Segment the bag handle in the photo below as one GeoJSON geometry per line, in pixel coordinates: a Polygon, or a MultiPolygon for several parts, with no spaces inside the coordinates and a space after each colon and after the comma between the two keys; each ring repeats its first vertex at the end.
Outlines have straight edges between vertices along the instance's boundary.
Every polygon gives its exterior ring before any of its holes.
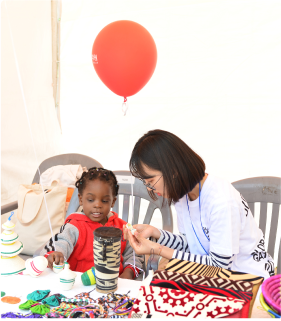
{"type": "Polygon", "coordinates": [[[30,216],[29,219],[24,221],[22,218],[22,216],[25,200],[27,194],[35,191],[31,188],[26,188],[22,185],[21,184],[20,189],[25,189],[25,190],[22,196],[21,194],[18,201],[18,205],[17,218],[20,222],[26,224],[31,222],[37,215],[39,211],[42,204],[43,200],[44,197],[43,192],[38,195],[36,202],[36,204],[34,204],[34,207],[31,214],[31,218],[30,216]]]}

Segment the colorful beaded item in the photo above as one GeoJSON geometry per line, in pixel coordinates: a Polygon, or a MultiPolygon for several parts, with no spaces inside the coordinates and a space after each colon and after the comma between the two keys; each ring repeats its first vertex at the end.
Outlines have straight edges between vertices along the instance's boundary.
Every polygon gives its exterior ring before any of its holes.
{"type": "Polygon", "coordinates": [[[118,315],[125,315],[129,314],[134,304],[134,300],[130,299],[124,299],[117,307],[113,309],[113,312],[118,315]]]}
{"type": "Polygon", "coordinates": [[[7,312],[9,313],[1,314],[1,318],[43,318],[43,316],[39,314],[29,313],[30,314],[25,314],[13,312],[7,312]]]}
{"type": "Polygon", "coordinates": [[[107,318],[108,316],[108,310],[104,308],[100,305],[98,304],[93,304],[83,307],[77,308],[71,311],[69,318],[88,318],[86,317],[95,318],[107,318]]]}

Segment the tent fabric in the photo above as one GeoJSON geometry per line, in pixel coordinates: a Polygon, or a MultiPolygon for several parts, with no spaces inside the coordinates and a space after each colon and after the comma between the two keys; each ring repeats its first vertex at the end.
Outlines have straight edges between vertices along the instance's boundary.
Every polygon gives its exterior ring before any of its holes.
{"type": "MultiPolygon", "coordinates": [[[[60,100],[64,147],[67,152],[78,152],[97,159],[106,168],[113,170],[127,170],[132,149],[137,140],[150,129],[163,129],[176,134],[201,156],[206,164],[206,172],[226,179],[231,182],[250,177],[263,176],[274,176],[281,177],[281,153],[277,150],[280,145],[281,129],[280,123],[281,115],[281,42],[281,2],[277,0],[268,1],[256,0],[117,0],[109,0],[102,2],[89,0],[77,1],[62,0],[61,43],[61,93],[60,100]],[[123,98],[114,94],[104,85],[95,72],[91,58],[93,43],[98,34],[107,24],[119,20],[132,20],[144,26],[154,38],[157,48],[158,58],[155,71],[148,83],[139,93],[128,98],[129,109],[124,117],[121,109],[123,98]]],[[[161,216],[158,212],[153,218],[151,224],[161,229],[161,216]]],[[[142,201],[139,222],[143,222],[145,212],[142,201]]],[[[175,231],[177,227],[176,215],[173,215],[175,231]]],[[[277,252],[281,233],[277,235],[277,252]]],[[[265,240],[268,236],[269,229],[265,234],[265,240]]],[[[259,215],[254,217],[259,222],[259,215]]]]}
{"type": "Polygon", "coordinates": [[[89,0],[77,1],[62,0],[61,45],[61,106],[62,128],[64,135],[64,146],[68,152],[79,152],[90,156],[102,163],[104,167],[114,170],[127,170],[132,149],[137,140],[148,130],[160,128],[172,132],[182,139],[202,157],[206,164],[208,173],[227,179],[231,182],[249,177],[262,176],[281,176],[281,156],[276,149],[280,144],[281,95],[279,89],[281,85],[281,48],[280,44],[281,30],[281,1],[233,0],[224,1],[218,0],[109,0],[102,2],[89,0]],[[114,94],[104,85],[95,72],[91,58],[93,42],[98,34],[107,24],[118,20],[131,20],[143,25],[150,33],[156,42],[158,57],[155,72],[144,88],[137,94],[128,98],[129,109],[124,117],[121,109],[123,98],[114,94]],[[76,124],[75,131],[72,124],[76,124]]]}
{"type": "Polygon", "coordinates": [[[62,153],[61,134],[54,104],[52,81],[52,51],[51,4],[50,0],[42,1],[1,1],[1,8],[1,176],[1,205],[17,200],[17,192],[20,184],[30,184],[35,174],[37,166],[46,158],[62,153]],[[8,17],[10,24],[19,68],[35,147],[38,163],[36,161],[33,146],[22,97],[9,28],[8,17]]]}
{"type": "MultiPolygon", "coordinates": [[[[30,1],[1,1],[1,83],[2,205],[16,200],[19,183],[30,184],[39,162],[53,155],[72,152],[84,154],[98,160],[106,168],[113,170],[127,170],[131,151],[138,138],[149,130],[158,128],[170,131],[179,136],[205,160],[207,172],[227,179],[231,182],[248,177],[263,176],[281,176],[281,156],[277,149],[280,144],[281,88],[281,47],[280,43],[281,33],[280,1],[244,0],[122,0],[92,1],[62,0],[61,39],[60,66],[61,70],[60,107],[62,134],[58,123],[53,94],[52,69],[52,0],[30,1]],[[92,45],[99,32],[109,23],[124,19],[131,20],[141,24],[150,32],[157,46],[158,58],[156,69],[148,84],[137,94],[128,98],[129,109],[125,117],[121,110],[123,98],[112,93],[100,80],[94,70],[91,59],[92,45]],[[5,3],[8,10],[37,156],[36,162],[20,90],[8,25],[5,3]]],[[[160,213],[153,216],[151,224],[161,228],[160,213]]],[[[145,212],[141,209],[140,222],[145,212]]]]}
{"type": "Polygon", "coordinates": [[[60,124],[60,32],[61,4],[61,0],[51,0],[51,13],[52,35],[52,71],[53,91],[53,95],[56,107],[57,116],[60,124]]]}

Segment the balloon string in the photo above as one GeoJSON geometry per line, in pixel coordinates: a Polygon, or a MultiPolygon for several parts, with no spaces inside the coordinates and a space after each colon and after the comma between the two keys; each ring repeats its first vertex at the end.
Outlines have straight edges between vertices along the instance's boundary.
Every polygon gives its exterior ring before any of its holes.
{"type": "Polygon", "coordinates": [[[126,113],[128,109],[127,99],[128,98],[124,97],[124,102],[122,104],[122,110],[125,117],[126,115],[126,113]]]}
{"type": "MultiPolygon", "coordinates": [[[[39,164],[37,157],[37,155],[33,138],[31,127],[28,113],[27,106],[24,93],[22,81],[17,58],[14,42],[11,28],[9,16],[7,6],[7,0],[5,2],[5,7],[7,15],[7,19],[10,33],[12,46],[14,55],[16,68],[20,87],[24,105],[24,107],[27,119],[29,129],[31,137],[33,149],[34,151],[36,163],[39,164]]],[[[57,251],[56,250],[53,233],[51,224],[50,217],[47,205],[47,203],[43,186],[41,182],[41,175],[40,170],[38,165],[37,171],[38,169],[40,183],[42,190],[45,204],[49,222],[49,224],[51,232],[52,239],[55,251],[57,251]]]]}

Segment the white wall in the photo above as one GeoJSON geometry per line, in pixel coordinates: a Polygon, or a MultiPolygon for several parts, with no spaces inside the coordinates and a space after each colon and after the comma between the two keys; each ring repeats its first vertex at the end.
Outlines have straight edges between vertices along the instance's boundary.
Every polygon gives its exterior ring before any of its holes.
{"type": "Polygon", "coordinates": [[[61,134],[55,111],[55,106],[53,97],[52,80],[51,0],[42,1],[1,1],[1,8],[1,205],[17,200],[17,192],[20,184],[31,184],[38,165],[45,159],[54,155],[62,153],[61,144],[61,134]],[[21,92],[19,78],[17,72],[9,27],[8,18],[9,19],[25,97],[38,163],[36,161],[21,92]]]}

